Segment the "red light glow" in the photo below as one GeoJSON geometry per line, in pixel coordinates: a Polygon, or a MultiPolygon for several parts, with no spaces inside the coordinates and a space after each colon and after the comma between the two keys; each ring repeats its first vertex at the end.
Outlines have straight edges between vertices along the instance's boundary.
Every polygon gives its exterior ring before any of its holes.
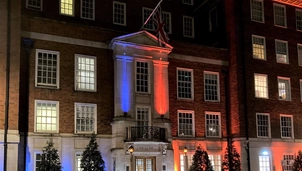
{"type": "Polygon", "coordinates": [[[293,6],[297,7],[302,8],[302,0],[273,0],[273,1],[285,4],[292,6],[293,6]]]}
{"type": "Polygon", "coordinates": [[[167,62],[161,61],[156,61],[154,64],[154,105],[156,112],[161,115],[165,115],[168,111],[168,87],[166,82],[164,78],[164,67],[167,67],[167,62]]]}

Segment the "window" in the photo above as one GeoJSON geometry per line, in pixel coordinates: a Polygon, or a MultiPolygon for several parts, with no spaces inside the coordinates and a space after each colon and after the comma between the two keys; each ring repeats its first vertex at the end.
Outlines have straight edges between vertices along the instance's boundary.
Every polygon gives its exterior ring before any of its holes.
{"type": "Polygon", "coordinates": [[[150,111],[150,107],[137,107],[136,110],[137,116],[136,121],[137,119],[137,125],[138,127],[142,127],[149,126],[149,121],[150,111]]]}
{"type": "Polygon", "coordinates": [[[74,170],[79,171],[83,171],[83,169],[81,167],[81,162],[82,156],[83,158],[82,152],[77,152],[75,157],[76,169],[74,170]]]}
{"type": "MultiPolygon", "coordinates": [[[[180,154],[180,171],[185,171],[189,169],[184,170],[186,169],[184,168],[185,166],[185,159],[184,154],[180,154]]],[[[188,162],[187,160],[188,166],[189,168],[192,164],[193,158],[194,153],[187,153],[186,156],[187,154],[187,158],[188,162]]]]}
{"type": "Polygon", "coordinates": [[[30,9],[39,10],[41,11],[42,9],[42,0],[27,0],[26,3],[26,7],[30,9]]]}
{"type": "Polygon", "coordinates": [[[59,52],[53,51],[41,50],[37,49],[36,52],[36,86],[41,87],[48,87],[59,88],[59,52]]]}
{"type": "Polygon", "coordinates": [[[290,79],[289,78],[279,77],[278,78],[278,82],[279,96],[279,100],[287,100],[287,101],[291,100],[290,82],[290,79]]]}
{"type": "Polygon", "coordinates": [[[75,56],[75,88],[76,90],[87,91],[96,91],[96,57],[92,56],[78,55],[77,53],[75,56]]]}
{"type": "Polygon", "coordinates": [[[251,0],[251,20],[254,21],[260,22],[264,22],[264,15],[263,0],[251,0]]]}
{"type": "Polygon", "coordinates": [[[194,38],[194,19],[193,17],[183,16],[183,35],[186,37],[194,38]]]}
{"type": "Polygon", "coordinates": [[[182,0],[182,3],[185,4],[189,5],[193,5],[193,0],[182,0]]]}
{"type": "Polygon", "coordinates": [[[219,94],[219,73],[214,72],[210,72],[206,71],[204,73],[204,91],[205,91],[204,95],[205,101],[213,101],[215,102],[220,101],[219,94]]]}
{"type": "Polygon", "coordinates": [[[302,31],[302,10],[296,9],[296,28],[297,30],[302,31]]]}
{"type": "Polygon", "coordinates": [[[149,64],[147,62],[137,61],[136,64],[136,92],[141,93],[149,93],[149,64]]]}
{"type": "MultiPolygon", "coordinates": [[[[152,9],[148,8],[143,8],[143,25],[148,18],[152,12],[152,9]]],[[[153,21],[152,17],[151,17],[148,22],[144,25],[144,28],[148,30],[152,30],[153,32],[154,28],[155,30],[153,21]]]]}
{"type": "Polygon", "coordinates": [[[287,64],[289,63],[288,50],[288,45],[287,41],[275,40],[276,55],[276,59],[278,63],[282,63],[287,64]]]}
{"type": "Polygon", "coordinates": [[[209,11],[209,32],[215,31],[218,27],[218,17],[217,8],[215,7],[209,11]]]}
{"type": "Polygon", "coordinates": [[[286,9],[284,5],[278,4],[274,4],[274,18],[275,24],[276,26],[287,27],[286,16],[286,9]]]}
{"type": "Polygon", "coordinates": [[[194,112],[192,111],[185,111],[179,110],[178,113],[178,135],[181,136],[194,136],[194,121],[194,112]]]}
{"type": "Polygon", "coordinates": [[[193,70],[191,69],[185,69],[177,68],[177,90],[178,98],[181,99],[193,99],[193,70]]]}
{"type": "Polygon", "coordinates": [[[86,19],[94,20],[94,16],[95,4],[94,0],[81,0],[81,18],[86,19]]]}
{"type": "Polygon", "coordinates": [[[292,171],[294,170],[293,165],[293,164],[295,160],[294,155],[283,155],[283,159],[281,165],[282,163],[282,171],[292,171]]]}
{"type": "Polygon", "coordinates": [[[267,75],[259,74],[254,74],[255,90],[255,97],[260,98],[268,98],[268,88],[267,75]]]}
{"type": "Polygon", "coordinates": [[[299,66],[302,66],[302,44],[297,44],[298,58],[299,66]]]}
{"type": "Polygon", "coordinates": [[[34,162],[35,166],[35,170],[37,170],[39,165],[40,165],[42,159],[42,155],[41,152],[34,152],[35,164],[34,162]]]}
{"type": "Polygon", "coordinates": [[[265,39],[264,37],[252,35],[253,53],[253,58],[256,59],[266,60],[266,56],[265,39]]]}
{"type": "Polygon", "coordinates": [[[220,137],[220,113],[214,112],[206,112],[206,136],[209,137],[220,137]]]}
{"type": "Polygon", "coordinates": [[[256,116],[257,122],[256,120],[257,124],[257,137],[266,137],[266,138],[270,137],[270,123],[269,114],[257,113],[256,116]]]}
{"type": "Polygon", "coordinates": [[[280,115],[280,119],[281,131],[281,138],[293,138],[293,120],[292,116],[288,115],[280,115]]]}
{"type": "Polygon", "coordinates": [[[57,101],[49,101],[35,100],[35,132],[58,132],[58,128],[59,122],[58,123],[59,113],[59,102],[57,101]]]}
{"type": "Polygon", "coordinates": [[[96,133],[96,129],[97,119],[96,120],[97,114],[97,105],[95,104],[76,103],[75,103],[75,121],[76,129],[75,127],[76,133],[96,133]]]}
{"type": "Polygon", "coordinates": [[[270,157],[267,155],[260,155],[259,158],[259,171],[269,171],[271,170],[270,157]]]}
{"type": "Polygon", "coordinates": [[[221,155],[208,155],[210,160],[213,167],[213,170],[216,171],[221,171],[221,155]]]}
{"type": "Polygon", "coordinates": [[[75,10],[73,8],[74,2],[73,0],[60,0],[60,14],[72,16],[74,15],[73,11],[75,10]]]}
{"type": "Polygon", "coordinates": [[[115,1],[113,3],[113,23],[119,25],[124,25],[125,27],[126,23],[126,4],[124,3],[119,2],[115,1]]]}
{"type": "Polygon", "coordinates": [[[164,30],[167,32],[165,33],[171,34],[172,32],[171,20],[172,22],[171,17],[171,13],[167,12],[162,11],[164,12],[162,12],[162,17],[164,24],[164,30]]]}

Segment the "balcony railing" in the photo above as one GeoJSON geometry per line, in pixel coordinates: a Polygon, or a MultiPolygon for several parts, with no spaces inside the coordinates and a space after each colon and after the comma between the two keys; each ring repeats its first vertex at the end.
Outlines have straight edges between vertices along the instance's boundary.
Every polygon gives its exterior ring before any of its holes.
{"type": "Polygon", "coordinates": [[[129,141],[166,141],[165,128],[156,127],[152,126],[146,126],[142,127],[131,127],[127,128],[127,134],[126,140],[129,141]]]}

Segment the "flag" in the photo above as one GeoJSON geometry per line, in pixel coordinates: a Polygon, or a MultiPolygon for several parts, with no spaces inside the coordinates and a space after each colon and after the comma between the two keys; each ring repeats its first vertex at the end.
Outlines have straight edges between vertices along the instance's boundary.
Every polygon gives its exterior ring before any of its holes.
{"type": "Polygon", "coordinates": [[[156,25],[156,29],[155,33],[157,37],[158,36],[159,39],[167,43],[168,43],[169,40],[168,35],[165,31],[164,28],[165,23],[164,22],[162,16],[161,7],[159,6],[156,10],[153,15],[153,20],[155,27],[156,25]]]}

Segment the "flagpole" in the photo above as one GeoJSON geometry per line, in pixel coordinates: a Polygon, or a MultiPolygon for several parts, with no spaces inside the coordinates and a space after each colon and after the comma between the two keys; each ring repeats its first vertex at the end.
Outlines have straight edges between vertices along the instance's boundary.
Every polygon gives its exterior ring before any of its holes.
{"type": "Polygon", "coordinates": [[[157,5],[153,10],[142,26],[139,31],[143,29],[144,25],[146,25],[146,24],[150,19],[152,17],[154,13],[157,9],[163,0],[160,0],[160,1],[157,5]]]}

